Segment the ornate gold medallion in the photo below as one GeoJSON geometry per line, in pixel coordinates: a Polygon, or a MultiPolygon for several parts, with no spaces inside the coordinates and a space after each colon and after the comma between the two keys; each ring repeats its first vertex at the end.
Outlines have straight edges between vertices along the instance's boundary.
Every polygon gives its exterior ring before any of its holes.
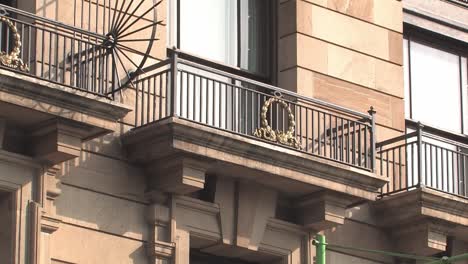
{"type": "Polygon", "coordinates": [[[301,147],[294,135],[295,129],[295,118],[290,108],[286,102],[280,98],[281,97],[277,95],[271,98],[266,101],[262,107],[261,116],[261,127],[256,129],[254,133],[254,136],[284,145],[299,149],[301,149],[301,147]],[[267,113],[269,108],[272,103],[277,103],[287,110],[289,119],[288,128],[286,132],[278,130],[274,131],[269,124],[267,118],[267,113]]]}

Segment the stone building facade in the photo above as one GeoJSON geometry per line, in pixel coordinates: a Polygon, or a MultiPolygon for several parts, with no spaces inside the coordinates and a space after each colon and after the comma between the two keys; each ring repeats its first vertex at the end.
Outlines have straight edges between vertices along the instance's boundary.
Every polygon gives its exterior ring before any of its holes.
{"type": "MultiPolygon", "coordinates": [[[[316,234],[325,235],[329,244],[431,257],[452,256],[468,252],[468,4],[461,0],[143,0],[0,0],[0,51],[0,64],[0,264],[165,263],[268,263],[313,264],[316,256],[312,242],[316,234]]],[[[419,261],[360,251],[330,247],[327,251],[327,263],[415,263],[419,261]]]]}

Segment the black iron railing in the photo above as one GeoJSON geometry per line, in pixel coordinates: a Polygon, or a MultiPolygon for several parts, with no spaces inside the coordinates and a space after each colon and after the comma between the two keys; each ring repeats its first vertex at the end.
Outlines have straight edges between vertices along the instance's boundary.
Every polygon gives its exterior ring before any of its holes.
{"type": "Polygon", "coordinates": [[[0,50],[11,54],[14,49],[18,49],[16,60],[21,60],[25,67],[21,68],[13,65],[0,64],[2,67],[41,79],[76,88],[100,95],[109,95],[112,90],[112,69],[109,55],[101,45],[106,40],[103,36],[79,29],[51,20],[47,19],[7,6],[0,6],[3,17],[11,22],[12,27],[3,22],[0,27],[0,50]]]}
{"type": "Polygon", "coordinates": [[[380,174],[388,177],[389,183],[382,190],[382,195],[388,195],[417,188],[423,186],[444,192],[462,196],[468,197],[468,145],[466,144],[467,138],[430,127],[415,123],[411,121],[407,121],[407,127],[413,131],[406,134],[383,142],[377,143],[377,167],[380,174]]]}
{"type": "Polygon", "coordinates": [[[76,22],[77,16],[75,12],[75,24],[82,24],[73,26],[29,13],[25,11],[0,4],[0,51],[5,52],[0,55],[0,67],[10,70],[98,95],[112,97],[116,91],[129,86],[149,60],[157,61],[153,54],[152,46],[156,39],[156,27],[163,21],[157,21],[156,10],[161,1],[151,0],[123,1],[114,0],[92,1],[78,1],[74,0],[74,8],[80,7],[80,22],[76,22]]]}
{"type": "Polygon", "coordinates": [[[179,52],[172,52],[171,58],[144,69],[144,73],[135,82],[136,89],[135,122],[136,128],[171,116],[175,116],[215,128],[277,144],[328,159],[373,171],[375,158],[374,121],[374,111],[364,114],[318,100],[313,99],[247,78],[245,72],[198,58],[179,52]]]}

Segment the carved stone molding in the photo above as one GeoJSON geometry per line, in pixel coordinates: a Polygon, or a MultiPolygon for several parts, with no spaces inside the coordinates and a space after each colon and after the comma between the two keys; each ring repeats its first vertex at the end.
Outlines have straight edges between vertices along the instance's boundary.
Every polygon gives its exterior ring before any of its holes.
{"type": "Polygon", "coordinates": [[[41,231],[47,233],[52,233],[56,231],[62,221],[60,217],[56,215],[56,208],[55,201],[61,193],[59,176],[60,166],[56,165],[48,168],[45,172],[43,178],[43,188],[44,196],[42,213],[41,218],[41,231]]]}

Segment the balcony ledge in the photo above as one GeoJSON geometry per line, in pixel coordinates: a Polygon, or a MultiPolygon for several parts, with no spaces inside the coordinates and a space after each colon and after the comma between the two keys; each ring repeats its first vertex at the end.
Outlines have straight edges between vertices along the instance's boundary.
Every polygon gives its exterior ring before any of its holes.
{"type": "Polygon", "coordinates": [[[382,212],[382,225],[389,226],[396,224],[404,224],[411,221],[415,218],[428,217],[435,218],[449,222],[454,224],[463,225],[468,227],[468,198],[442,192],[426,187],[421,187],[417,189],[393,195],[386,196],[373,205],[382,212]]]}
{"type": "Polygon", "coordinates": [[[329,190],[346,195],[351,198],[348,203],[363,199],[375,200],[378,189],[387,183],[386,179],[368,171],[311,155],[260,140],[255,139],[216,129],[177,117],[171,117],[134,129],[123,136],[122,140],[127,149],[129,158],[133,162],[143,165],[154,178],[159,178],[157,186],[169,192],[184,193],[202,189],[204,185],[204,174],[224,175],[239,178],[246,178],[274,188],[290,195],[297,197],[323,190],[329,190]],[[184,169],[177,169],[169,163],[173,163],[174,157],[181,160],[177,163],[184,169]],[[164,180],[162,175],[167,175],[170,179],[164,180]],[[174,176],[174,171],[179,171],[174,176]]]}
{"type": "Polygon", "coordinates": [[[382,226],[391,230],[395,237],[399,241],[409,241],[407,246],[405,242],[399,249],[407,253],[425,255],[430,255],[445,251],[447,244],[447,236],[453,236],[464,240],[468,235],[468,198],[450,194],[439,191],[424,186],[416,189],[384,197],[373,204],[376,214],[379,218],[379,222],[382,226]]]}

